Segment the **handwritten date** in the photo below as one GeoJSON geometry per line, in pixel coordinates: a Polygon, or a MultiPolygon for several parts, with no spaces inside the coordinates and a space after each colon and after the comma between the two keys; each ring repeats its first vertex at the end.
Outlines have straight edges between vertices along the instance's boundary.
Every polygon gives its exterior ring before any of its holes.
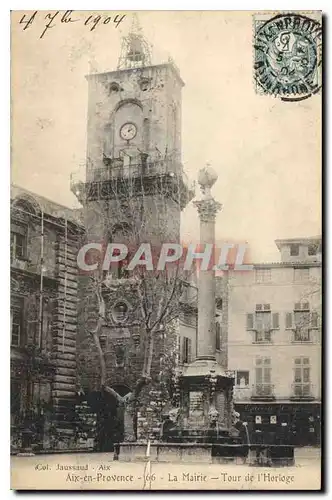
{"type": "MultiPolygon", "coordinates": [[[[83,20],[74,15],[74,10],[68,10],[63,13],[59,11],[51,12],[47,13],[44,17],[45,23],[44,28],[39,38],[42,39],[49,29],[54,28],[58,23],[63,24],[68,24],[78,22],[83,22],[86,27],[92,32],[98,26],[112,24],[117,28],[121,22],[125,19],[126,15],[117,14],[113,16],[100,15],[96,14],[90,15],[83,20]]],[[[23,31],[29,28],[35,21],[37,17],[43,16],[39,11],[35,11],[30,15],[24,14],[19,23],[20,25],[24,25],[23,31]]]]}

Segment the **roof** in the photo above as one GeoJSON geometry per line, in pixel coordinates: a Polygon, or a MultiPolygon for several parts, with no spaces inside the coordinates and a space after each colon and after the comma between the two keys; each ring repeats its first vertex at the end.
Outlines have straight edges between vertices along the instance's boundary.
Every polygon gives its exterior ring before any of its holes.
{"type": "Polygon", "coordinates": [[[317,244],[317,245],[321,244],[322,240],[322,236],[313,236],[311,237],[300,237],[283,239],[279,239],[275,240],[275,244],[276,244],[279,250],[280,250],[282,246],[293,244],[301,244],[305,245],[312,244],[317,244]]]}

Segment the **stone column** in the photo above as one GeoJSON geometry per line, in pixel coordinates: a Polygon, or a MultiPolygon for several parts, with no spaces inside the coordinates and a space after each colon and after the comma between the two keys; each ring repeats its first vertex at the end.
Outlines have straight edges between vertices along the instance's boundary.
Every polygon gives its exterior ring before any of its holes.
{"type": "Polygon", "coordinates": [[[200,240],[201,250],[203,252],[209,242],[212,246],[212,256],[207,270],[200,270],[198,282],[198,328],[197,351],[197,359],[216,361],[215,315],[215,273],[214,269],[215,227],[215,220],[217,212],[223,208],[221,204],[214,200],[210,192],[211,188],[217,179],[217,174],[208,166],[199,171],[198,181],[200,185],[203,195],[202,200],[193,203],[197,208],[200,220],[200,240]]]}

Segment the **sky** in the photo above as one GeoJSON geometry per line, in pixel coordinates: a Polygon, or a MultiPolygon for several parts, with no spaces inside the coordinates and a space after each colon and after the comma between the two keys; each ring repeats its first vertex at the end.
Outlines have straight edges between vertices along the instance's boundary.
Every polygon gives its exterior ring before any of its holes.
{"type": "MultiPolygon", "coordinates": [[[[317,95],[300,102],[284,102],[274,97],[256,94],[253,76],[253,12],[160,11],[139,13],[139,20],[145,36],[153,46],[153,63],[162,63],[172,56],[185,83],[182,95],[182,156],[184,167],[191,179],[196,180],[198,171],[209,162],[219,175],[212,194],[224,206],[216,220],[216,238],[221,241],[247,241],[254,260],[266,262],[278,260],[278,251],[274,239],[321,235],[321,96],[317,95]]],[[[78,207],[78,202],[70,190],[70,173],[78,170],[85,161],[87,105],[87,83],[85,77],[92,63],[95,70],[103,72],[116,69],[122,37],[128,33],[132,22],[132,12],[72,12],[72,18],[79,21],[71,23],[61,23],[62,11],[55,17],[51,28],[40,38],[50,18],[44,19],[50,11],[38,11],[28,26],[23,23],[31,18],[33,11],[12,13],[12,29],[11,118],[12,182],[64,205],[78,207]],[[102,17],[92,32],[91,22],[98,14],[102,17]],[[116,15],[125,17],[118,26],[113,22],[116,15]],[[112,20],[107,24],[101,24],[109,15],[112,20]],[[84,24],[91,14],[90,25],[84,24]]],[[[191,204],[184,211],[182,217],[182,236],[187,242],[197,238],[199,223],[195,207],[191,204]]]]}

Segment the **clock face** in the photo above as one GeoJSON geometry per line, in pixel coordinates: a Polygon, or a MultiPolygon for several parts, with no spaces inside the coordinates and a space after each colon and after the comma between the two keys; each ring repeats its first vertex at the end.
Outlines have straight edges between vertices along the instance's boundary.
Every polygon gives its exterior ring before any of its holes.
{"type": "Polygon", "coordinates": [[[128,141],[133,139],[136,136],[137,132],[137,128],[135,124],[133,123],[128,123],[130,122],[123,124],[120,130],[120,134],[121,138],[128,141]]]}

